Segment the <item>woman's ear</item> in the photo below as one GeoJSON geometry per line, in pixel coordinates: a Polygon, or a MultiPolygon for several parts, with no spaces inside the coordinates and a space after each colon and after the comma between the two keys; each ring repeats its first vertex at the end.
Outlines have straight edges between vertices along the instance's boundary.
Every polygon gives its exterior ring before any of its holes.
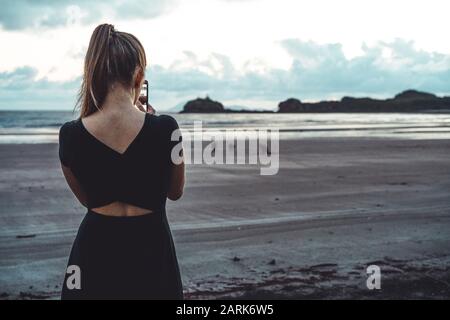
{"type": "Polygon", "coordinates": [[[143,68],[138,67],[135,72],[136,76],[135,77],[135,88],[139,88],[140,87],[142,82],[144,79],[144,73],[142,69],[143,68]]]}

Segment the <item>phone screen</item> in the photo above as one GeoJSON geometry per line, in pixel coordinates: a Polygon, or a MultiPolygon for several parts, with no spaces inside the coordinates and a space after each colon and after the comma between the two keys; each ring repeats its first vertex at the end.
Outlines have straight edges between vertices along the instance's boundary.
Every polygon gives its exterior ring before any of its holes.
{"type": "Polygon", "coordinates": [[[149,81],[145,80],[143,85],[141,89],[140,96],[144,96],[145,97],[144,102],[145,100],[145,104],[143,101],[142,105],[143,104],[146,111],[147,113],[148,111],[148,82],[149,81]]]}

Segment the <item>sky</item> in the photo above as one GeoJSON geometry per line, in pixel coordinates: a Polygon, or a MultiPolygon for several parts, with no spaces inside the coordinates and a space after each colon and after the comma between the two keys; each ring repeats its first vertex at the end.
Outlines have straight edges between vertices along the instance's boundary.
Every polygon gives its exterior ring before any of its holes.
{"type": "Polygon", "coordinates": [[[144,45],[149,60],[146,76],[150,83],[150,100],[155,109],[168,110],[182,106],[187,100],[208,96],[230,107],[243,107],[255,109],[276,109],[279,102],[291,97],[306,101],[314,101],[352,96],[390,97],[409,88],[450,96],[450,40],[448,42],[450,1],[446,0],[313,0],[170,0],[162,1],[150,0],[136,1],[114,0],[102,1],[44,0],[38,1],[16,0],[2,0],[0,14],[0,109],[73,109],[76,95],[80,85],[84,57],[92,31],[100,23],[113,23],[116,29],[136,35],[144,45]]]}

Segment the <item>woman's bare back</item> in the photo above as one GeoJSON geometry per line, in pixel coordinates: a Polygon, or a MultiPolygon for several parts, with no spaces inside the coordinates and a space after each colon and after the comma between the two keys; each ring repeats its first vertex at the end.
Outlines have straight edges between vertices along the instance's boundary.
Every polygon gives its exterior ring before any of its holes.
{"type": "MultiPolygon", "coordinates": [[[[136,108],[135,110],[128,108],[123,111],[108,111],[105,107],[104,111],[98,112],[83,118],[81,121],[86,130],[98,141],[119,154],[123,155],[136,138],[141,130],[145,123],[145,113],[136,108]]],[[[93,211],[101,214],[113,216],[137,216],[151,213],[152,211],[119,201],[116,201],[101,207],[92,208],[93,211]]]]}

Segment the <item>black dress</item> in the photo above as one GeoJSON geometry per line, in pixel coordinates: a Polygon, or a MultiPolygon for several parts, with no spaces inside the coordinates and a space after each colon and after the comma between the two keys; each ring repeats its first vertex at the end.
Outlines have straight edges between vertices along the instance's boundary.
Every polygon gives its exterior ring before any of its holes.
{"type": "Polygon", "coordinates": [[[86,129],[80,119],[67,122],[61,127],[59,135],[59,154],[62,164],[70,168],[87,195],[88,209],[79,229],[70,254],[67,271],[62,288],[61,299],[183,299],[183,294],[180,273],[173,241],[167,219],[165,207],[171,167],[171,151],[180,142],[171,140],[172,132],[178,128],[177,122],[170,116],[145,114],[144,124],[136,137],[123,154],[119,153],[96,138],[86,129]],[[150,213],[133,217],[117,217],[100,214],[90,209],[118,201],[149,209],[150,213]],[[75,270],[78,272],[79,278],[74,278],[75,270]]]}

